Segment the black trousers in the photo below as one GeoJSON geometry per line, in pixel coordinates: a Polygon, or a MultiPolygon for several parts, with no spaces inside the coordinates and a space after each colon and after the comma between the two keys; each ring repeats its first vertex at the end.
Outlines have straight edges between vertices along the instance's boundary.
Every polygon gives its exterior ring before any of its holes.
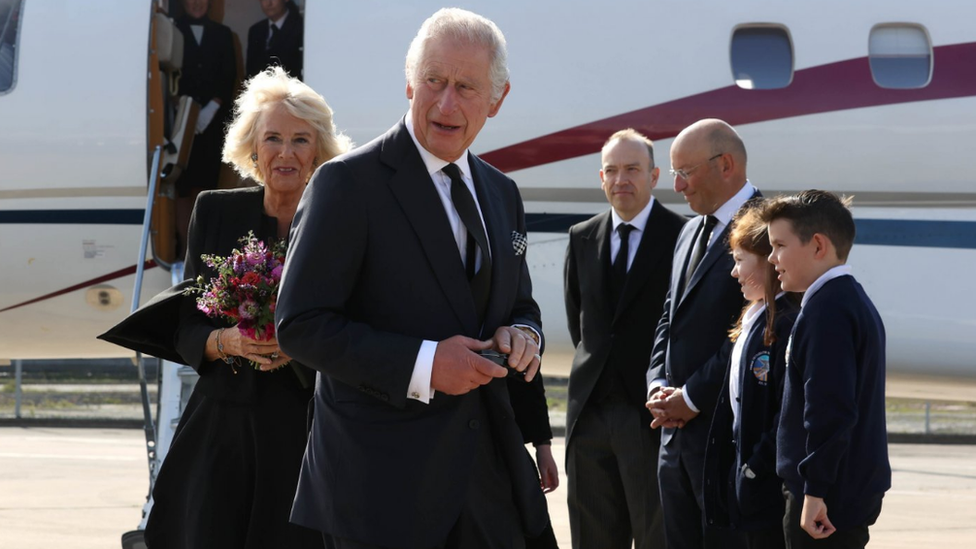
{"type": "Polygon", "coordinates": [[[783,526],[787,549],[863,549],[869,541],[869,526],[875,523],[881,512],[881,505],[875,510],[864,524],[837,530],[827,538],[816,540],[800,527],[803,499],[797,499],[784,484],[783,490],[786,506],[783,522],[783,526]]]}
{"type": "Polygon", "coordinates": [[[658,473],[667,545],[669,549],[739,549],[745,546],[741,532],[710,527],[704,523],[703,477],[704,473],[704,439],[707,435],[708,419],[695,418],[683,429],[677,430],[666,445],[662,443],[659,459],[658,473]],[[693,438],[701,436],[701,441],[693,438]]]}
{"type": "MultiPolygon", "coordinates": [[[[513,496],[510,478],[491,434],[491,429],[480,429],[479,446],[470,474],[467,493],[458,519],[443,545],[435,548],[419,547],[415,549],[525,549],[525,539],[513,496]]],[[[324,534],[326,549],[386,549],[378,546],[324,534]]],[[[481,424],[488,425],[488,419],[483,416],[481,424]]],[[[382,528],[382,524],[377,524],[377,528],[382,528]]]]}
{"type": "Polygon", "coordinates": [[[642,418],[642,410],[619,395],[613,395],[600,403],[587,403],[580,414],[567,449],[568,504],[573,549],[599,548],[604,549],[664,549],[663,523],[657,477],[654,470],[660,445],[658,432],[652,430],[642,418]]]}

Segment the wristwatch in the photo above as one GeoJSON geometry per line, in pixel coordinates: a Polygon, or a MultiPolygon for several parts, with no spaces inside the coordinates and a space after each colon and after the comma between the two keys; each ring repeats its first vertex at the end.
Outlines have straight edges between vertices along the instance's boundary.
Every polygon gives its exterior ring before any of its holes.
{"type": "Polygon", "coordinates": [[[530,337],[537,345],[541,345],[540,337],[533,329],[527,326],[521,325],[512,326],[521,331],[530,337]]]}

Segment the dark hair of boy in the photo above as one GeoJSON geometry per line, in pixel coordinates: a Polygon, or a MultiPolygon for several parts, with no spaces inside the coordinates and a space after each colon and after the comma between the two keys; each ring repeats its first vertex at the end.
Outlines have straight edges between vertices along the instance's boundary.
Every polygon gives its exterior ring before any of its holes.
{"type": "Polygon", "coordinates": [[[762,221],[767,224],[777,219],[786,219],[790,221],[794,232],[804,245],[817,233],[825,235],[835,247],[838,259],[846,261],[855,239],[856,230],[850,208],[852,197],[840,198],[831,192],[820,190],[806,190],[793,195],[781,196],[768,200],[761,214],[762,221]]]}
{"type": "MultiPolygon", "coordinates": [[[[767,224],[763,219],[763,211],[768,200],[758,197],[749,200],[743,205],[733,218],[729,235],[729,250],[738,248],[750,253],[766,258],[771,254],[772,250],[768,235],[767,224]]],[[[764,344],[768,346],[775,342],[776,295],[781,291],[781,286],[775,266],[767,261],[764,277],[764,295],[766,322],[764,333],[764,344]]],[[[746,303],[737,322],[729,332],[729,339],[734,342],[742,335],[743,319],[754,303],[746,303]]],[[[802,298],[801,293],[787,292],[787,296],[798,306],[802,298]]]]}

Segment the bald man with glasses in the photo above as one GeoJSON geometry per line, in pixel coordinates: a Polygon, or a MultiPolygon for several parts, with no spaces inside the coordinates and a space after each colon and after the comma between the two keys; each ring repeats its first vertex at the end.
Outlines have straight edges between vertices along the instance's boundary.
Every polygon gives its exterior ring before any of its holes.
{"type": "Polygon", "coordinates": [[[726,364],[717,354],[744,305],[738,283],[729,274],[733,265],[727,242],[729,223],[742,204],[761,193],[746,179],[746,152],[743,142],[732,127],[719,119],[704,119],[686,128],[675,139],[670,152],[675,191],[682,194],[697,216],[686,224],[678,238],[674,254],[672,275],[662,317],[658,324],[647,377],[648,387],[648,407],[655,419],[650,426],[662,429],[658,470],[667,544],[672,549],[711,547],[737,547],[741,545],[732,532],[720,532],[703,522],[703,465],[709,426],[726,364]]]}

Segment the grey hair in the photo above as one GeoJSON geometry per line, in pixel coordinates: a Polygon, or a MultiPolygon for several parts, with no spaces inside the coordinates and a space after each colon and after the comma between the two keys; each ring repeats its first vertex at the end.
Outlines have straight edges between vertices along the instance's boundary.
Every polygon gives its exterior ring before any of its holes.
{"type": "Polygon", "coordinates": [[[498,101],[503,95],[505,87],[509,80],[509,71],[507,65],[507,49],[504,35],[494,22],[478,14],[458,8],[442,8],[425,21],[411,43],[406,56],[405,72],[408,83],[415,85],[419,83],[418,68],[424,58],[427,43],[436,38],[446,37],[462,43],[483,46],[490,52],[490,75],[492,90],[491,99],[493,103],[498,101]]]}
{"type": "Polygon", "coordinates": [[[221,160],[231,165],[241,176],[251,178],[262,185],[265,179],[251,159],[251,154],[255,151],[258,128],[264,114],[278,106],[282,106],[293,116],[310,124],[316,132],[316,148],[315,163],[321,164],[351,149],[352,141],[337,130],[333,120],[333,112],[323,97],[297,78],[291,77],[280,67],[272,67],[256,75],[245,83],[244,90],[235,101],[234,118],[228,127],[221,160]]]}

